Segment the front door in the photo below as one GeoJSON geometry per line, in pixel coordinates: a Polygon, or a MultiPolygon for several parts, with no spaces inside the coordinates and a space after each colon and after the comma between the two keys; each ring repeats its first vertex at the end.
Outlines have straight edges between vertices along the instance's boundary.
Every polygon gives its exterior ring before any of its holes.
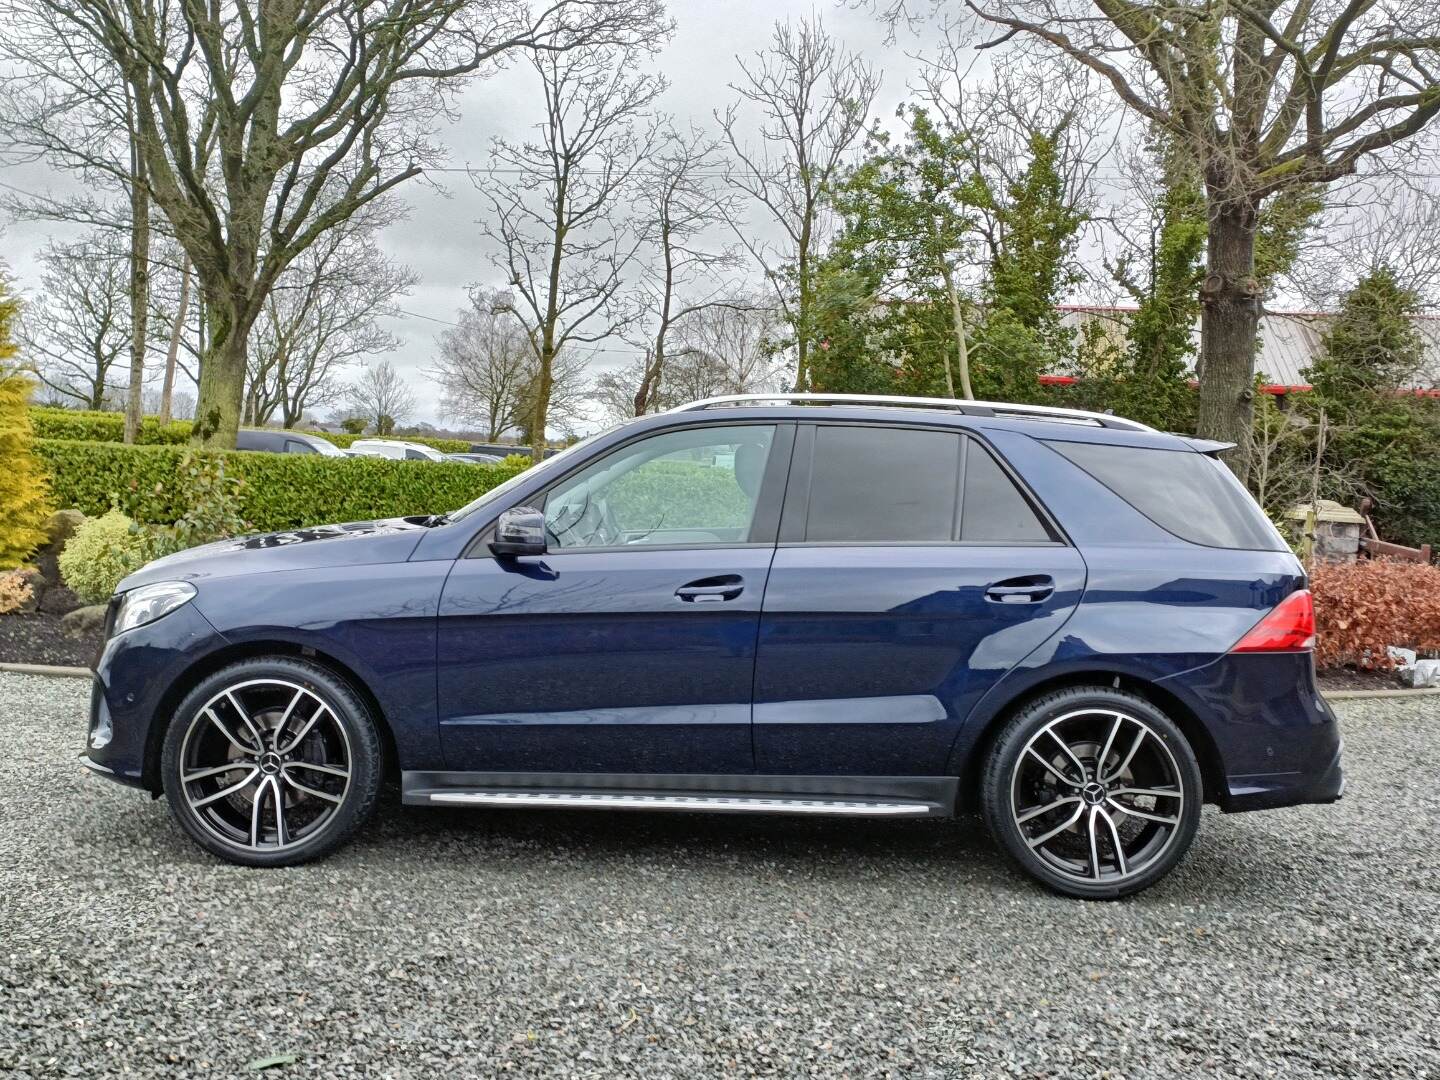
{"type": "Polygon", "coordinates": [[[438,663],[440,722],[447,765],[462,771],[545,773],[751,773],[751,709],[756,637],[771,559],[793,429],[788,424],[699,425],[640,437],[561,479],[543,496],[549,551],[541,557],[495,559],[485,548],[457,562],[445,586],[439,613],[438,663]]]}
{"type": "Polygon", "coordinates": [[[954,432],[917,427],[823,424],[800,428],[781,530],[762,615],[754,710],[757,771],[763,774],[941,775],[960,725],[975,703],[1000,677],[1060,627],[1078,602],[1085,582],[1085,565],[980,440],[954,432]]]}

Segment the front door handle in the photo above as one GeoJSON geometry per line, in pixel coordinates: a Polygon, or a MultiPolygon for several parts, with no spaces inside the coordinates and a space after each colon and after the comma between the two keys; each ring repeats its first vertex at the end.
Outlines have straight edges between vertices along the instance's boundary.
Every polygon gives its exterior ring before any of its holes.
{"type": "Polygon", "coordinates": [[[740,596],[743,591],[744,579],[737,575],[724,575],[697,580],[679,587],[674,595],[682,601],[694,603],[714,603],[732,600],[740,596]]]}
{"type": "Polygon", "coordinates": [[[1037,603],[1050,597],[1054,592],[1055,585],[1053,579],[1046,575],[1031,575],[1008,579],[988,586],[985,594],[987,600],[999,603],[1037,603]]]}

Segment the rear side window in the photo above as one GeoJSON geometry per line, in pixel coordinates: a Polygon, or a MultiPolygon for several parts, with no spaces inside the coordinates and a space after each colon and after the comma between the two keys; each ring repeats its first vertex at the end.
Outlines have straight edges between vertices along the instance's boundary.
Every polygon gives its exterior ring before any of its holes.
{"type": "Polygon", "coordinates": [[[312,454],[317,452],[314,448],[307,444],[296,440],[286,440],[285,445],[285,452],[290,453],[307,454],[312,454]]]}
{"type": "Polygon", "coordinates": [[[816,430],[805,540],[813,542],[950,542],[955,527],[962,440],[958,434],[918,429],[871,427],[819,426],[816,430]]]}
{"type": "Polygon", "coordinates": [[[956,541],[985,544],[1051,542],[1054,538],[1024,495],[983,445],[958,433],[922,429],[836,426],[816,427],[805,538],[810,543],[948,543],[956,541]]]}
{"type": "Polygon", "coordinates": [[[1087,443],[1049,442],[1051,448],[1062,454],[1162,528],[1190,542],[1213,547],[1258,550],[1285,550],[1282,543],[1255,502],[1221,462],[1197,452],[1087,443]]]}

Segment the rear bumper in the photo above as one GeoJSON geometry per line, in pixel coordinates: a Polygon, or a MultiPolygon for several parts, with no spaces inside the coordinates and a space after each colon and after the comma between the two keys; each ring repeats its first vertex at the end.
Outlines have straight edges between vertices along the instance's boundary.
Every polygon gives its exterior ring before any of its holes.
{"type": "Polygon", "coordinates": [[[1345,779],[1341,756],[1344,743],[1337,748],[1329,765],[1319,772],[1251,777],[1233,776],[1228,778],[1230,790],[1219,800],[1222,811],[1230,813],[1269,809],[1304,804],[1329,804],[1343,797],[1345,779]]]}
{"type": "Polygon", "coordinates": [[[1342,740],[1337,718],[1316,687],[1312,656],[1307,653],[1227,654],[1211,664],[1164,679],[1160,684],[1178,695],[1199,717],[1212,741],[1208,772],[1212,797],[1226,813],[1337,801],[1343,794],[1342,740]]]}

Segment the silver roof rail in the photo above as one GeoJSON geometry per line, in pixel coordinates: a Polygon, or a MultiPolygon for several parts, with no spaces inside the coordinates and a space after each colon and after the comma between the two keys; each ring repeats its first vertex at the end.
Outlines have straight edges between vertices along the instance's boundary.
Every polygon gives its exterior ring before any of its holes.
{"type": "Polygon", "coordinates": [[[712,397],[691,402],[669,410],[672,414],[726,406],[771,403],[823,404],[880,407],[895,406],[953,410],[966,415],[1037,420],[1137,431],[1155,431],[1147,424],[1106,413],[1037,405],[952,399],[946,398],[801,392],[797,393],[741,394],[712,397]]]}

